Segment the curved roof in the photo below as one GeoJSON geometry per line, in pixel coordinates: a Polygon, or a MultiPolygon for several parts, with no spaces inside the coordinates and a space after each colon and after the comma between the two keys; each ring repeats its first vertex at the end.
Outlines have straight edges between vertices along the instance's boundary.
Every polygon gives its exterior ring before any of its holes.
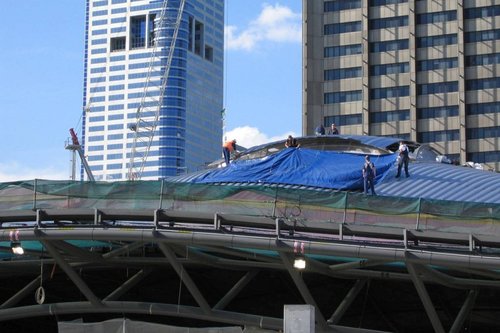
{"type": "MultiPolygon", "coordinates": [[[[220,162],[212,164],[219,167],[167,179],[176,182],[224,184],[237,184],[243,186],[250,184],[267,184],[276,186],[359,191],[363,188],[361,169],[363,165],[365,155],[370,155],[377,168],[376,187],[378,195],[402,197],[435,199],[467,202],[500,203],[500,174],[486,171],[436,162],[433,154],[426,155],[427,160],[411,161],[410,166],[410,178],[395,179],[397,167],[396,162],[397,155],[390,151],[402,140],[398,138],[367,136],[322,136],[297,138],[301,145],[299,149],[284,147],[284,140],[254,147],[247,150],[227,167],[221,167],[220,162]]],[[[412,148],[419,148],[419,143],[407,141],[412,148]]]]}

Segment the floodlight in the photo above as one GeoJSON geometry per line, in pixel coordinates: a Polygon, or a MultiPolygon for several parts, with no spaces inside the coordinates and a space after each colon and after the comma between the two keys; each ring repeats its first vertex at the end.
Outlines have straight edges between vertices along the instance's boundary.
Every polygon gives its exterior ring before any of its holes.
{"type": "Polygon", "coordinates": [[[302,270],[306,268],[306,263],[305,256],[299,255],[300,256],[296,256],[294,262],[294,268],[299,269],[297,270],[302,270]]]}
{"type": "Polygon", "coordinates": [[[13,253],[17,255],[22,255],[24,254],[24,250],[21,245],[21,242],[19,241],[11,241],[11,248],[13,253]]]}

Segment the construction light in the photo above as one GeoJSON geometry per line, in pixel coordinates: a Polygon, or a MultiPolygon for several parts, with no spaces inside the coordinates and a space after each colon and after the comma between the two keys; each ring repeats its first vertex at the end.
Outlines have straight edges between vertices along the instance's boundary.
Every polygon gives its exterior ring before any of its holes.
{"type": "Polygon", "coordinates": [[[17,255],[22,255],[24,254],[24,250],[21,245],[21,242],[19,241],[11,241],[11,248],[13,253],[17,255]]]}
{"type": "Polygon", "coordinates": [[[297,270],[302,270],[306,268],[306,263],[305,256],[299,255],[300,256],[296,256],[294,262],[294,268],[299,269],[297,270]]]}

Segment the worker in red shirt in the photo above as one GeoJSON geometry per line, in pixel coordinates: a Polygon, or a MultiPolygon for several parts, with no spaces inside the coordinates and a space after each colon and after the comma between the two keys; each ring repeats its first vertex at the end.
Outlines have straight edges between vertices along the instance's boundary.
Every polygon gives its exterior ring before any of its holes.
{"type": "Polygon", "coordinates": [[[230,159],[231,153],[235,152],[236,150],[236,141],[234,138],[233,140],[225,142],[222,147],[223,149],[223,153],[226,164],[227,167],[230,163],[230,159]]]}

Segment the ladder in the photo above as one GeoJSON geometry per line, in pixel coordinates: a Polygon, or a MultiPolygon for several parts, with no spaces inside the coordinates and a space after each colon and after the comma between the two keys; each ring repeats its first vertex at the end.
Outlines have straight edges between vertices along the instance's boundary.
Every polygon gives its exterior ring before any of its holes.
{"type": "Polygon", "coordinates": [[[134,133],[131,149],[127,176],[129,180],[137,180],[141,179],[159,120],[161,107],[166,88],[176,44],[185,4],[185,0],[180,0],[176,17],[169,17],[168,12],[168,5],[173,1],[164,0],[159,17],[155,18],[154,43],[149,65],[144,89],[140,103],[136,113],[136,122],[129,127],[134,133]],[[161,50],[158,46],[160,39],[169,37],[161,34],[173,30],[173,34],[171,38],[165,68],[159,89],[158,96],[152,93],[157,85],[151,84],[151,80],[152,74],[157,67],[161,65],[160,60],[161,50]],[[155,114],[151,117],[151,113],[155,114]]]}

